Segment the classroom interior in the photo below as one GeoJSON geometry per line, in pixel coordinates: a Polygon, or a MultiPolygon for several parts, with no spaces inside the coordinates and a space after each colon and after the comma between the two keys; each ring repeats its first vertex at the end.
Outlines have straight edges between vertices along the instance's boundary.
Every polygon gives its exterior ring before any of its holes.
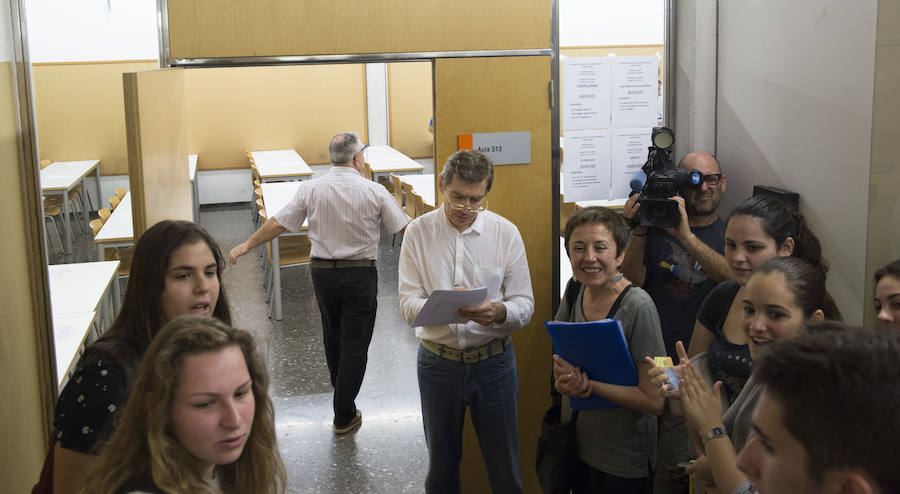
{"type": "MultiPolygon", "coordinates": [[[[164,218],[194,219],[194,193],[201,225],[211,230],[226,251],[254,228],[248,150],[295,149],[316,174],[327,167],[327,142],[337,131],[356,130],[368,144],[390,145],[434,174],[456,148],[459,133],[530,130],[532,163],[499,167],[489,205],[517,224],[525,240],[536,301],[532,323],[514,334],[520,376],[519,433],[521,465],[526,492],[539,492],[533,467],[540,418],[549,401],[545,384],[551,347],[542,322],[551,318],[559,295],[559,242],[559,112],[559,63],[561,56],[660,55],[665,89],[666,124],[676,130],[676,159],[697,148],[715,152],[729,179],[719,214],[726,214],[759,183],[799,192],[801,210],[819,236],[831,266],[828,287],[850,324],[872,324],[872,272],[900,254],[900,169],[893,143],[900,142],[900,63],[900,5],[871,0],[850,5],[835,0],[763,3],[644,1],[602,6],[585,0],[501,0],[489,3],[393,0],[349,9],[339,2],[309,1],[302,21],[293,2],[271,2],[251,11],[236,4],[214,10],[171,2],[157,27],[155,1],[130,9],[116,1],[81,6],[79,16],[49,15],[57,5],[48,0],[12,0],[2,7],[3,52],[0,186],[7,258],[0,308],[5,315],[0,343],[0,381],[8,391],[0,416],[0,442],[19,445],[0,453],[0,475],[12,492],[26,492],[36,480],[46,452],[59,382],[54,340],[53,302],[51,266],[98,259],[89,225],[74,225],[71,254],[57,238],[60,225],[42,217],[40,161],[99,161],[84,185],[94,210],[123,187],[134,196],[133,235],[164,218]],[[78,19],[92,16],[108,23],[140,21],[143,44],[110,43],[110,33],[79,36],[78,19]],[[195,191],[189,181],[188,155],[197,155],[195,191]],[[434,135],[425,127],[434,114],[434,135]]],[[[331,435],[312,433],[326,423],[317,312],[303,265],[281,272],[284,317],[269,317],[260,265],[248,259],[232,269],[228,286],[241,319],[265,337],[270,367],[284,370],[276,399],[281,449],[298,492],[419,492],[424,469],[424,444],[414,381],[391,381],[413,368],[415,340],[396,313],[396,255],[391,235],[381,241],[379,319],[372,351],[387,358],[371,367],[363,388],[377,394],[379,378],[402,389],[397,400],[381,404],[369,438],[332,443],[331,435]],[[298,370],[299,354],[320,359],[306,381],[298,370]],[[378,461],[407,459],[401,469],[378,461]],[[404,437],[402,449],[391,438],[404,437]]],[[[466,434],[462,467],[465,492],[484,492],[488,482],[471,427],[466,434]]]]}

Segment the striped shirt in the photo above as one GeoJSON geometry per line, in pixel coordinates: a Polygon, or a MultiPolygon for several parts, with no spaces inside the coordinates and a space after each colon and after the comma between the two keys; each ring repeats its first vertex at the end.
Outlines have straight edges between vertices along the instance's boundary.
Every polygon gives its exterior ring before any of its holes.
{"type": "Polygon", "coordinates": [[[322,177],[304,182],[298,187],[296,195],[286,206],[274,215],[275,220],[282,226],[293,232],[299,232],[308,217],[311,257],[326,259],[377,260],[381,222],[391,234],[400,231],[410,220],[383,185],[363,178],[356,169],[348,166],[333,166],[322,177]]]}

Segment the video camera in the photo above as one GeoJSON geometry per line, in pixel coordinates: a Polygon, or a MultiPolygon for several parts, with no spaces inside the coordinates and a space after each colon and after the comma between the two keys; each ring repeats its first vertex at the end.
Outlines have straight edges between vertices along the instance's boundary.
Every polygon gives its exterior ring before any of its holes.
{"type": "Polygon", "coordinates": [[[677,202],[668,198],[680,194],[680,189],[691,188],[700,188],[702,184],[702,173],[698,170],[686,170],[676,167],[672,160],[672,147],[674,143],[674,132],[666,127],[654,127],[651,136],[651,145],[648,149],[648,158],[642,168],[631,181],[630,185],[633,190],[640,193],[640,224],[647,227],[666,228],[677,226],[681,219],[677,202]]]}

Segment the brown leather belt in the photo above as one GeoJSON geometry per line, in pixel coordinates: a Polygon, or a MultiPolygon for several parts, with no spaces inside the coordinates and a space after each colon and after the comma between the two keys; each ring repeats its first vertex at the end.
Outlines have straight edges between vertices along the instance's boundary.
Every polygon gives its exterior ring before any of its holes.
{"type": "Polygon", "coordinates": [[[502,354],[511,343],[511,337],[508,336],[503,339],[496,339],[484,345],[466,350],[459,350],[427,340],[421,340],[421,344],[427,349],[433,353],[443,358],[454,361],[468,363],[474,363],[482,361],[496,355],[502,354]]]}
{"type": "Polygon", "coordinates": [[[358,267],[376,267],[376,260],[330,260],[314,258],[310,262],[312,268],[323,269],[336,269],[358,267]]]}

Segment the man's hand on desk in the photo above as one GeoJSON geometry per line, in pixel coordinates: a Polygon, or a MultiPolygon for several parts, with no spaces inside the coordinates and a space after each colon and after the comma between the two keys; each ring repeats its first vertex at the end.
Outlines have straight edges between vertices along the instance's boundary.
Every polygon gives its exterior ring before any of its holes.
{"type": "Polygon", "coordinates": [[[487,326],[493,323],[501,323],[505,321],[506,317],[506,309],[504,304],[495,302],[486,301],[480,305],[461,308],[458,312],[461,316],[471,320],[483,326],[487,326]]]}
{"type": "Polygon", "coordinates": [[[247,253],[249,249],[247,247],[246,242],[240,244],[236,246],[230,251],[229,256],[229,261],[232,265],[236,264],[239,257],[247,253]]]}

